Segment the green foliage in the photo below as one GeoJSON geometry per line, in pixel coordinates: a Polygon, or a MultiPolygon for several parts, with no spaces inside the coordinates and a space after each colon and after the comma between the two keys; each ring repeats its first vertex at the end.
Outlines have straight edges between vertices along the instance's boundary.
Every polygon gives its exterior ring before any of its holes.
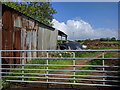
{"type": "Polygon", "coordinates": [[[111,41],[116,41],[116,39],[117,38],[113,37],[112,36],[111,41]]]}
{"type": "Polygon", "coordinates": [[[114,37],[110,38],[100,38],[100,41],[116,41],[116,38],[114,37]]]}
{"type": "Polygon", "coordinates": [[[6,2],[4,3],[11,7],[27,15],[28,16],[29,16],[45,24],[52,26],[53,14],[57,13],[55,9],[53,9],[52,5],[48,2],[18,2],[20,3],[16,2],[6,2]]]}
{"type": "Polygon", "coordinates": [[[10,87],[11,83],[12,82],[6,82],[5,79],[6,81],[5,77],[2,81],[2,85],[4,89],[10,87]]]}

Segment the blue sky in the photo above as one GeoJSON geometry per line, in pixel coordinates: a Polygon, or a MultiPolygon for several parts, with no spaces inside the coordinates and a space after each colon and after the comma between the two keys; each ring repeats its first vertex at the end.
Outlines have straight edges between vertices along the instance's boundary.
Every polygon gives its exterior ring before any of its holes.
{"type": "Polygon", "coordinates": [[[94,28],[109,28],[116,29],[118,28],[117,23],[118,25],[118,4],[117,2],[111,3],[113,2],[105,2],[107,3],[103,2],[56,2],[52,3],[52,6],[57,10],[57,14],[54,15],[54,18],[61,22],[65,22],[70,19],[79,18],[83,19],[84,21],[89,22],[92,26],[94,28]]]}
{"type": "Polygon", "coordinates": [[[92,39],[99,38],[114,37],[118,38],[118,30],[117,32],[118,26],[118,3],[116,2],[51,2],[53,8],[55,8],[57,12],[54,16],[55,19],[53,20],[55,29],[56,28],[59,29],[69,35],[69,39],[85,39],[89,38],[92,39]],[[73,38],[73,36],[72,33],[75,32],[76,32],[76,34],[73,38]],[[89,34],[85,33],[87,32],[92,32],[89,34]],[[79,32],[80,34],[81,35],[77,35],[79,32]],[[96,36],[92,36],[96,34],[96,36]],[[110,34],[107,34],[108,33],[110,34]]]}

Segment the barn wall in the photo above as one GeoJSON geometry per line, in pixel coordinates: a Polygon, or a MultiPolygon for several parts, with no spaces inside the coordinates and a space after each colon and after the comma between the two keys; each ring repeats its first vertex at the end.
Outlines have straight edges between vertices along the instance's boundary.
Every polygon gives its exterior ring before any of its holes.
{"type": "Polygon", "coordinates": [[[51,44],[50,42],[50,48],[51,50],[55,50],[57,46],[58,33],[58,30],[55,30],[53,33],[52,31],[50,37],[51,35],[50,40],[51,44]]]}
{"type": "MultiPolygon", "coordinates": [[[[14,46],[18,44],[16,43],[13,42],[18,40],[14,40],[14,36],[15,38],[14,34],[15,36],[13,25],[12,12],[9,10],[7,10],[7,7],[2,7],[2,25],[3,23],[2,28],[2,49],[5,50],[11,50],[15,49],[13,48],[17,46],[14,46]]],[[[3,52],[2,54],[3,58],[5,56],[6,57],[10,57],[17,56],[17,54],[13,52],[3,52]]],[[[9,63],[10,64],[17,63],[17,60],[15,59],[2,59],[2,63],[9,63]]],[[[4,66],[3,65],[3,69],[5,67],[5,68],[10,66],[4,66]]]]}
{"type": "MultiPolygon", "coordinates": [[[[54,28],[50,28],[50,27],[38,22],[37,21],[18,12],[8,7],[4,6],[2,19],[3,23],[2,37],[4,41],[3,40],[2,49],[5,50],[51,50],[56,49],[56,44],[57,40],[58,32],[57,30],[54,30],[54,28]]],[[[12,56],[17,57],[21,56],[28,57],[36,57],[41,55],[41,53],[33,52],[25,52],[21,53],[19,52],[9,53],[10,52],[6,53],[2,56],[12,56]]],[[[7,61],[7,63],[20,63],[20,60],[17,59],[15,60],[16,59],[7,61]]],[[[26,62],[28,61],[27,59],[26,62]]]]}
{"type": "Polygon", "coordinates": [[[2,48],[2,4],[0,2],[0,51],[2,48]]]}
{"type": "MultiPolygon", "coordinates": [[[[0,51],[2,48],[2,4],[0,2],[0,51]]],[[[1,69],[0,70],[0,90],[2,90],[2,76],[1,78],[2,72],[1,74],[1,69]]],[[[0,58],[0,68],[3,68],[2,67],[1,62],[2,64],[2,59],[0,58]]],[[[0,53],[0,57],[1,57],[1,51],[0,53]]]]}

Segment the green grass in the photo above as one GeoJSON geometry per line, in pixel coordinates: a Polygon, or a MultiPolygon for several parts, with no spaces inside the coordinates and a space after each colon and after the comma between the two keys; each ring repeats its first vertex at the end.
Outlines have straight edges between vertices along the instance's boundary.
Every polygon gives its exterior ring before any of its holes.
{"type": "Polygon", "coordinates": [[[96,51],[94,52],[89,51],[87,52],[75,52],[76,57],[88,57],[93,55],[97,53],[96,51]]]}

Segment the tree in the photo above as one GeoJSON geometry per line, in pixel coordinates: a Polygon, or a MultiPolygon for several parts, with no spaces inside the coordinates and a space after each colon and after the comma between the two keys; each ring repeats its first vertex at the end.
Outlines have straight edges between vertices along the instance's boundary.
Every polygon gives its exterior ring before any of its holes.
{"type": "Polygon", "coordinates": [[[116,39],[117,38],[113,37],[112,36],[111,41],[116,41],[116,39]]]}
{"type": "Polygon", "coordinates": [[[18,2],[20,3],[16,2],[6,2],[4,3],[11,7],[27,15],[28,16],[29,16],[45,24],[52,26],[53,14],[57,13],[55,9],[53,9],[52,4],[51,6],[50,2],[18,2]]]}
{"type": "Polygon", "coordinates": [[[112,39],[108,38],[100,38],[100,41],[110,41],[112,39]]]}

